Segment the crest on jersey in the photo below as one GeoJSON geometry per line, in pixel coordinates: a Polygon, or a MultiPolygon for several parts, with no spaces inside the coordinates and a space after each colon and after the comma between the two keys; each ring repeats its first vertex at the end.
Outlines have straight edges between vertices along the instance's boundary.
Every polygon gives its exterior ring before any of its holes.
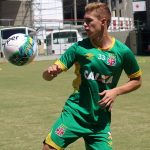
{"type": "Polygon", "coordinates": [[[107,64],[110,66],[115,66],[116,64],[116,56],[113,54],[109,54],[108,58],[107,59],[107,64]]]}
{"type": "Polygon", "coordinates": [[[57,128],[56,128],[55,132],[58,136],[62,137],[60,136],[64,135],[66,127],[62,124],[57,128]]]}

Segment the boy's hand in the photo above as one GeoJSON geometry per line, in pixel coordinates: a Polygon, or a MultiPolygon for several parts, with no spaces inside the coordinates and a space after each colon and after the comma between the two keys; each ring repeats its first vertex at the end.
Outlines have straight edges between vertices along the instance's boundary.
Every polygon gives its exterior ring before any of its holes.
{"type": "Polygon", "coordinates": [[[60,73],[62,72],[61,68],[58,67],[60,66],[53,64],[55,65],[50,66],[48,69],[43,72],[43,77],[45,80],[50,81],[60,73]]]}

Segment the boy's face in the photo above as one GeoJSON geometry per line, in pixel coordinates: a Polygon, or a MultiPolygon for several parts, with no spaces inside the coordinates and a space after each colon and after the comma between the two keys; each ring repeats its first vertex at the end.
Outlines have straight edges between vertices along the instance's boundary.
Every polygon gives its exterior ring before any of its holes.
{"type": "Polygon", "coordinates": [[[88,37],[92,39],[96,38],[97,36],[102,37],[104,29],[104,27],[106,24],[105,18],[101,18],[101,19],[96,16],[96,12],[94,11],[89,11],[85,13],[84,18],[84,28],[87,33],[88,37]]]}

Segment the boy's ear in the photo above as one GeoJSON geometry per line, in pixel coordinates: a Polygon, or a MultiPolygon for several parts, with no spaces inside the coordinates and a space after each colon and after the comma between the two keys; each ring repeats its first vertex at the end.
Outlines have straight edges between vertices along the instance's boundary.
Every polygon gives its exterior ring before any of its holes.
{"type": "Polygon", "coordinates": [[[104,18],[101,20],[102,24],[103,25],[107,24],[107,20],[108,19],[104,18]]]}

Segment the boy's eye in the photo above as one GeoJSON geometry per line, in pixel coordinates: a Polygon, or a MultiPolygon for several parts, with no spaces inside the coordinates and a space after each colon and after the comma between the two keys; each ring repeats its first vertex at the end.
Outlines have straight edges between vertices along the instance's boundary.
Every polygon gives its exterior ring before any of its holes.
{"type": "Polygon", "coordinates": [[[87,25],[88,24],[93,21],[92,20],[91,18],[85,18],[84,21],[87,25]]]}
{"type": "Polygon", "coordinates": [[[88,23],[92,22],[92,19],[84,19],[84,21],[86,24],[90,24],[88,23]]]}

